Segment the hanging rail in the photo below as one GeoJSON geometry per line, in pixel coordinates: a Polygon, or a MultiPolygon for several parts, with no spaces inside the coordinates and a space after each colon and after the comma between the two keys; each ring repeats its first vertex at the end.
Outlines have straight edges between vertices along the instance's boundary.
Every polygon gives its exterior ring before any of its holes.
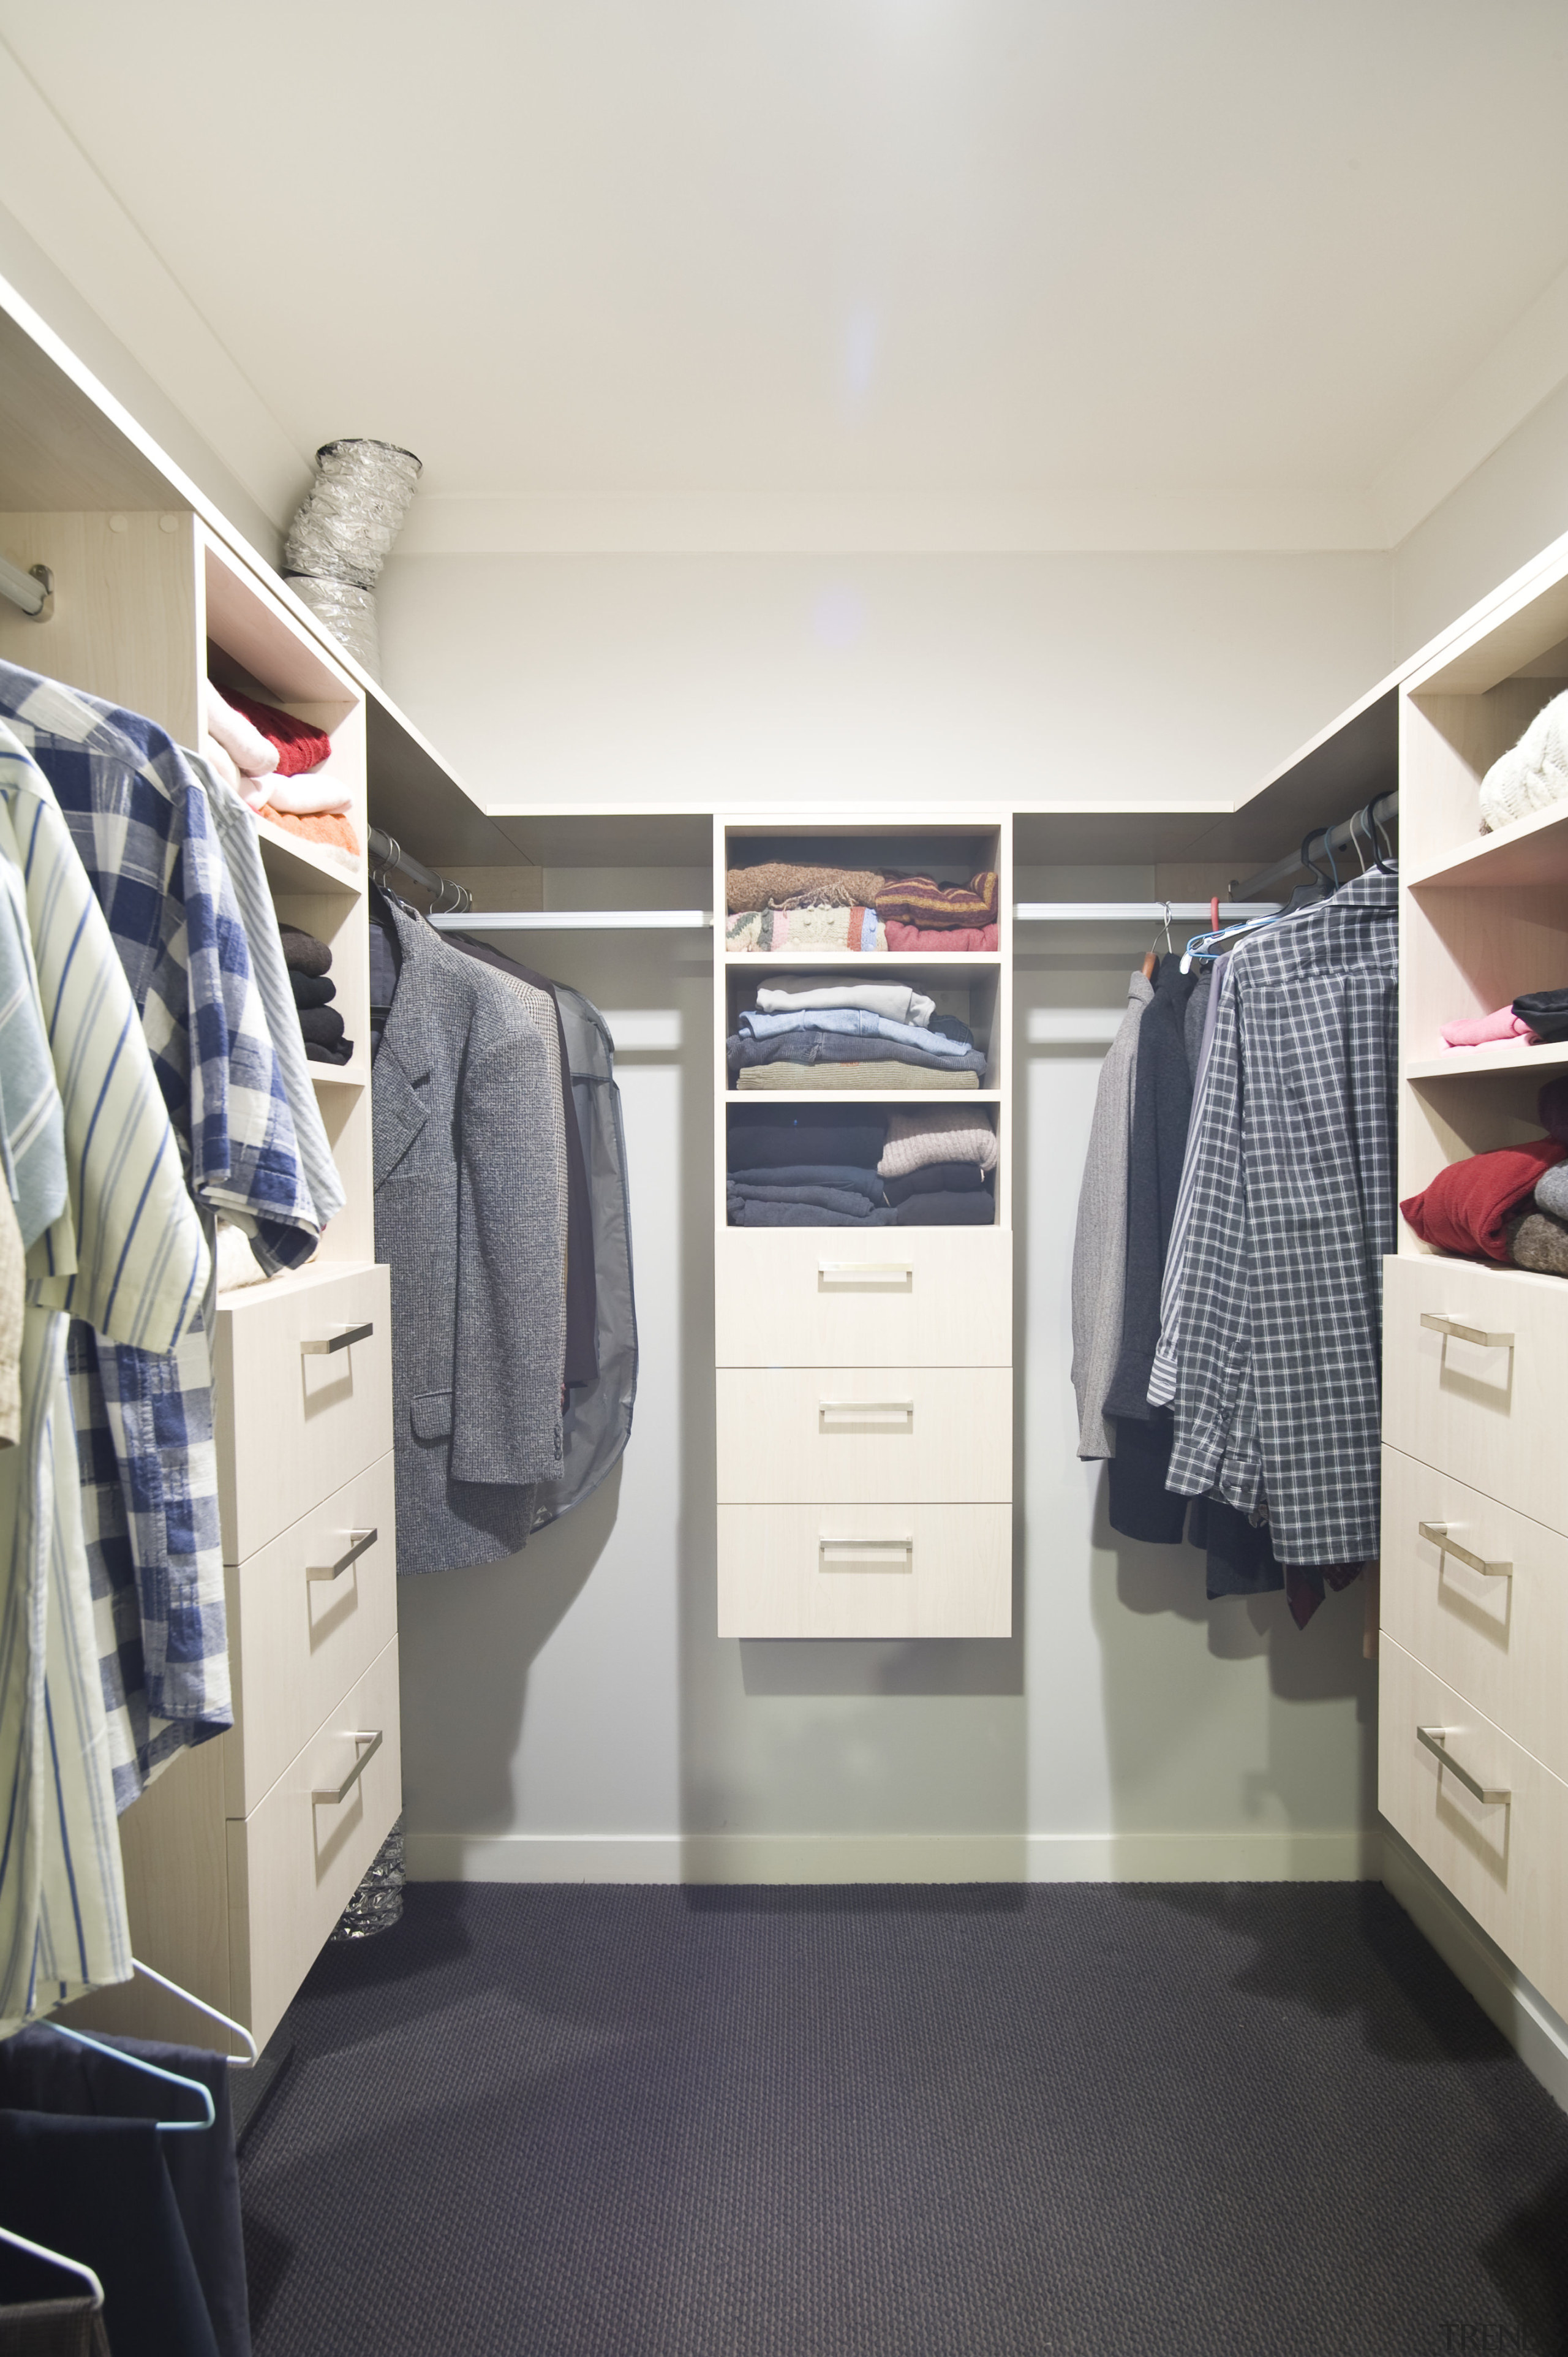
{"type": "Polygon", "coordinates": [[[402,875],[432,895],[438,906],[445,902],[444,914],[460,917],[473,907],[468,888],[443,877],[403,851],[397,839],[373,824],[368,831],[369,862],[372,874],[380,877],[394,872],[402,875]]]}
{"type": "MultiPolygon", "coordinates": [[[[1018,903],[1014,910],[1016,920],[1023,922],[1126,922],[1158,926],[1167,920],[1207,919],[1211,915],[1210,900],[1197,901],[1083,902],[1071,901],[1018,903]]],[[[1221,902],[1219,913],[1222,920],[1243,920],[1251,917],[1276,914],[1278,903],[1228,900],[1221,902]]]]}
{"type": "Polygon", "coordinates": [[[1377,797],[1348,819],[1334,827],[1312,829],[1305,838],[1299,851],[1286,856],[1238,883],[1233,881],[1230,889],[1238,899],[1249,898],[1284,883],[1298,873],[1313,873],[1307,854],[1314,849],[1332,861],[1337,852],[1353,850],[1375,856],[1380,849],[1379,834],[1399,816],[1399,794],[1396,788],[1377,797]]]}
{"type": "Polygon", "coordinates": [[[40,563],[26,570],[0,556],[0,594],[32,619],[48,619],[52,611],[53,578],[50,569],[40,563]]]}
{"type": "Polygon", "coordinates": [[[528,931],[702,930],[713,926],[713,915],[700,909],[652,909],[573,910],[474,911],[465,917],[432,912],[429,921],[438,930],[466,930],[478,932],[528,931]]]}

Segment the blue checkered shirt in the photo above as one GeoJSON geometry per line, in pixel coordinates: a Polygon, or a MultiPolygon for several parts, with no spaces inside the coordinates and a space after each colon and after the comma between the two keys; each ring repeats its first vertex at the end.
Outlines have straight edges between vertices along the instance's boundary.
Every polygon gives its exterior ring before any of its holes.
{"type": "MultiPolygon", "coordinates": [[[[173,740],[152,722],[0,662],[0,707],[50,782],[107,921],[130,986],[193,1196],[210,1231],[218,1212],[248,1233],[268,1272],[301,1265],[315,1249],[318,1230],[235,898],[202,789],[173,740]]],[[[117,1803],[124,1809],[178,1749],[231,1726],[209,1332],[199,1318],[166,1355],[114,1345],[79,1319],[70,1328],[69,1363],[117,1803]]]]}

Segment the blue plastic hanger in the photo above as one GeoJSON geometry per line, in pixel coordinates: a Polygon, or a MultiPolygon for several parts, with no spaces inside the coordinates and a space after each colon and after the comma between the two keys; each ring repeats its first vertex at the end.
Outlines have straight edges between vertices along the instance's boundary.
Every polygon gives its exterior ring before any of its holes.
{"type": "Polygon", "coordinates": [[[69,2273],[85,2282],[91,2294],[91,2307],[94,2311],[102,2311],[104,2305],[104,2294],[102,2282],[93,2270],[84,2263],[35,2242],[11,2230],[0,2226],[0,2240],[34,2257],[69,2273]]]}

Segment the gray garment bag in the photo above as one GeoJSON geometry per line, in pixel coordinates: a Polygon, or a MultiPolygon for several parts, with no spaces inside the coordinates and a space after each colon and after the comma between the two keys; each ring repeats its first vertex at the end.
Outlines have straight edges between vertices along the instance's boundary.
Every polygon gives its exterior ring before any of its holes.
{"type": "Polygon", "coordinates": [[[638,1374],[638,1340],[633,1288],[629,1202],[620,1095],[613,1076],[613,1040],[601,1015],[585,996],[566,985],[555,984],[591,1199],[596,1288],[596,1381],[569,1392],[563,1425],[564,1462],[560,1478],[539,1484],[532,1529],[537,1531],[581,1502],[599,1485],[623,1452],[630,1433],[638,1374]]]}

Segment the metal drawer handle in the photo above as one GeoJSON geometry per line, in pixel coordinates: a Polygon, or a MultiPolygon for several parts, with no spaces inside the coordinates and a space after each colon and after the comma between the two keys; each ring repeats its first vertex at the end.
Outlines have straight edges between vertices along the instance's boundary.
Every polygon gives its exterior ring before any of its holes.
{"type": "Polygon", "coordinates": [[[882,1264],[823,1262],[819,1264],[819,1280],[827,1285],[860,1283],[888,1284],[899,1283],[912,1286],[914,1268],[912,1264],[882,1264]]]}
{"type": "Polygon", "coordinates": [[[856,1424],[875,1423],[883,1431],[913,1433],[916,1404],[913,1400],[876,1401],[827,1400],[819,1401],[819,1413],[824,1430],[856,1424]],[[887,1419],[901,1419],[897,1425],[887,1419]]]}
{"type": "Polygon", "coordinates": [[[1447,1768],[1475,1798],[1486,1804],[1505,1804],[1511,1802],[1511,1791],[1508,1788],[1487,1787],[1460,1764],[1446,1749],[1446,1740],[1450,1734],[1462,1734],[1466,1730],[1418,1726],[1416,1731],[1419,1742],[1436,1757],[1442,1768],[1447,1768]]]}
{"type": "Polygon", "coordinates": [[[1487,1577],[1510,1578],[1514,1573],[1511,1561],[1488,1561],[1461,1544],[1451,1534],[1454,1526],[1444,1523],[1418,1522],[1419,1536],[1436,1545],[1442,1553],[1453,1555],[1477,1572],[1487,1577]]]}
{"type": "Polygon", "coordinates": [[[1515,1336],[1509,1332],[1491,1332],[1441,1313],[1421,1313],[1421,1327],[1481,1348],[1505,1348],[1511,1351],[1515,1346],[1515,1336]]]}
{"type": "Polygon", "coordinates": [[[374,1331],[373,1319],[344,1328],[330,1336],[311,1337],[301,1342],[302,1355],[329,1354],[338,1352],[371,1337],[374,1331]]]}
{"type": "Polygon", "coordinates": [[[317,1789],[312,1792],[313,1802],[336,1804],[343,1802],[362,1775],[367,1766],[383,1742],[384,1730],[355,1731],[351,1738],[357,1746],[363,1745],[369,1747],[359,1753],[354,1764],[341,1783],[336,1788],[317,1789]]]}
{"type": "Polygon", "coordinates": [[[910,1534],[877,1537],[837,1538],[821,1537],[819,1543],[820,1568],[824,1572],[845,1570],[886,1570],[912,1573],[914,1540],[910,1534]],[[902,1558],[898,1563],[867,1563],[861,1559],[868,1553],[883,1556],[896,1555],[902,1558]]]}
{"type": "Polygon", "coordinates": [[[330,1565],[307,1566],[306,1576],[308,1582],[328,1582],[336,1580],[378,1542],[379,1531],[372,1527],[343,1534],[351,1541],[348,1550],[330,1565]]]}

